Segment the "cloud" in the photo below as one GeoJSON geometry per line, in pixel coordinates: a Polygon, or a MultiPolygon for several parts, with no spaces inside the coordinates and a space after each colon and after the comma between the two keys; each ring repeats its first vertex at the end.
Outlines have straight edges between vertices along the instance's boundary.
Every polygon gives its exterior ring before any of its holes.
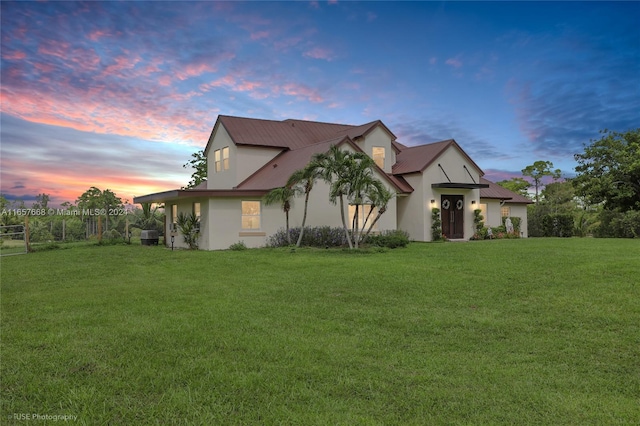
{"type": "Polygon", "coordinates": [[[2,144],[1,193],[25,200],[31,195],[43,192],[53,195],[52,201],[59,204],[65,201],[73,201],[91,186],[114,190],[120,197],[132,200],[133,196],[179,187],[187,183],[191,172],[181,167],[189,158],[195,148],[164,144],[118,136],[103,135],[84,132],[62,127],[27,122],[3,113],[0,115],[2,144]],[[157,174],[159,170],[165,170],[161,177],[157,174]],[[48,138],[41,138],[44,133],[48,138]]]}
{"type": "Polygon", "coordinates": [[[454,68],[460,68],[463,64],[459,57],[455,57],[453,58],[448,58],[445,62],[445,64],[452,66],[454,68]]]}
{"type": "Polygon", "coordinates": [[[320,59],[328,61],[335,59],[335,54],[330,49],[318,47],[315,47],[311,49],[304,52],[303,55],[305,57],[315,59],[320,59]]]}

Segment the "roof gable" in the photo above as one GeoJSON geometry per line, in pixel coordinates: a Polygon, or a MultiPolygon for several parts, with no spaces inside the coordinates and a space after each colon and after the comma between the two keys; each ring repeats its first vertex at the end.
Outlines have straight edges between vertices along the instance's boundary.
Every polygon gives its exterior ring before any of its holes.
{"type": "Polygon", "coordinates": [[[399,175],[413,173],[421,173],[437,159],[448,149],[452,147],[460,152],[467,161],[479,172],[480,176],[485,175],[482,170],[465,152],[454,139],[451,139],[428,144],[409,147],[405,147],[400,144],[396,144],[396,147],[402,150],[396,156],[396,162],[392,169],[392,174],[399,175]]]}

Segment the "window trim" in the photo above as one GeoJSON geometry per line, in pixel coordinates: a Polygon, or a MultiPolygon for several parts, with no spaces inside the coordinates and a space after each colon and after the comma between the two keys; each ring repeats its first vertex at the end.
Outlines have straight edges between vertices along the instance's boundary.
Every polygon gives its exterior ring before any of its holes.
{"type": "Polygon", "coordinates": [[[221,154],[222,160],[222,169],[225,170],[229,170],[230,167],[229,162],[229,148],[228,146],[222,148],[222,156],[221,154]]]}
{"type": "Polygon", "coordinates": [[[246,232],[247,231],[260,231],[262,224],[261,216],[262,210],[262,204],[260,200],[241,200],[241,230],[246,232]],[[258,214],[245,214],[244,210],[245,203],[257,203],[258,207],[258,214]],[[258,222],[258,227],[245,227],[245,218],[256,218],[257,216],[258,222]]]}
{"type": "Polygon", "coordinates": [[[218,173],[222,171],[221,166],[221,150],[219,149],[214,151],[214,169],[215,173],[218,173]]]}

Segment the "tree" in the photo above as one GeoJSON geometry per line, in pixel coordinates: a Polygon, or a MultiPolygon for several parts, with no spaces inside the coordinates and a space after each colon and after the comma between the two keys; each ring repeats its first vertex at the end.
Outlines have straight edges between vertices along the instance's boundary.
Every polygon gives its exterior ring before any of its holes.
{"type": "Polygon", "coordinates": [[[35,209],[42,209],[46,210],[48,207],[48,203],[50,200],[50,196],[45,193],[41,193],[43,194],[38,194],[36,197],[36,201],[33,203],[32,208],[35,209]]]}
{"type": "Polygon", "coordinates": [[[322,179],[330,185],[330,200],[334,205],[339,199],[339,205],[344,232],[350,249],[353,247],[347,226],[344,210],[344,198],[347,192],[349,169],[349,153],[340,149],[339,147],[332,145],[327,153],[314,154],[312,161],[319,163],[322,179]]]}
{"type": "Polygon", "coordinates": [[[371,204],[367,194],[373,193],[373,188],[375,184],[379,182],[373,175],[373,167],[375,163],[372,158],[363,153],[354,153],[349,156],[350,160],[348,163],[349,171],[345,185],[347,189],[347,196],[350,205],[354,205],[354,216],[352,222],[352,236],[355,248],[358,248],[361,235],[364,228],[365,224],[360,225],[360,209],[366,204],[371,204]]]}
{"type": "Polygon", "coordinates": [[[288,180],[287,185],[293,187],[297,187],[299,192],[304,192],[305,196],[304,210],[300,233],[296,243],[296,247],[300,247],[303,238],[306,222],[309,196],[317,179],[321,177],[321,164],[312,160],[305,168],[295,171],[288,180]]]}
{"type": "Polygon", "coordinates": [[[583,153],[573,156],[578,164],[575,169],[577,175],[573,182],[577,194],[584,197],[591,204],[603,204],[605,210],[617,210],[621,212],[626,212],[632,210],[640,210],[640,128],[621,133],[607,130],[601,131],[602,137],[596,141],[592,140],[590,145],[586,146],[583,153]]]}
{"type": "Polygon", "coordinates": [[[542,199],[542,203],[548,204],[552,212],[555,214],[561,213],[570,214],[576,211],[578,207],[575,197],[575,191],[571,181],[569,180],[562,182],[555,182],[547,184],[541,192],[542,199]]]}
{"type": "Polygon", "coordinates": [[[550,176],[555,179],[559,179],[561,176],[561,170],[559,169],[552,170],[553,166],[553,163],[549,161],[537,161],[533,164],[528,166],[523,169],[521,173],[525,176],[528,176],[532,178],[534,182],[535,192],[535,202],[538,203],[539,199],[539,191],[542,184],[542,179],[546,176],[550,176]]]}
{"type": "Polygon", "coordinates": [[[286,220],[286,229],[287,241],[289,245],[291,245],[291,241],[289,229],[289,212],[291,208],[291,203],[292,199],[296,196],[297,192],[296,188],[290,185],[286,185],[283,187],[275,188],[265,195],[265,204],[269,205],[279,203],[277,204],[281,204],[282,210],[284,211],[286,220]]]}
{"type": "Polygon", "coordinates": [[[96,215],[104,213],[106,217],[106,230],[108,230],[109,217],[112,210],[122,207],[123,203],[121,199],[112,191],[108,189],[102,191],[98,188],[93,186],[83,193],[76,201],[77,207],[83,211],[83,218],[84,216],[84,212],[89,212],[89,219],[94,226],[96,225],[94,219],[96,215]]]}
{"type": "Polygon", "coordinates": [[[364,224],[360,226],[360,208],[364,205],[369,205],[373,204],[370,196],[380,182],[373,174],[375,164],[372,158],[362,152],[350,152],[333,145],[328,152],[314,155],[312,161],[317,162],[321,178],[330,185],[330,201],[336,204],[339,199],[341,217],[346,238],[350,249],[358,246],[364,230],[364,224]],[[345,198],[355,209],[350,233],[346,222],[344,202],[345,198]]]}
{"type": "Polygon", "coordinates": [[[195,169],[191,176],[191,180],[190,181],[185,188],[186,189],[193,188],[203,182],[207,179],[207,159],[204,153],[204,149],[192,154],[192,159],[183,165],[183,168],[191,168],[195,169]]]}
{"type": "Polygon", "coordinates": [[[154,230],[162,232],[163,228],[163,215],[158,210],[158,206],[151,203],[142,203],[142,208],[135,211],[135,222],[131,225],[142,230],[154,230]]]}
{"type": "Polygon", "coordinates": [[[498,185],[511,191],[518,194],[528,198],[530,197],[528,191],[531,184],[523,178],[519,177],[515,177],[510,179],[497,182],[498,185]]]}
{"type": "MultiPolygon", "coordinates": [[[[377,215],[371,223],[365,234],[361,237],[361,241],[365,241],[375,225],[383,214],[386,212],[389,201],[396,195],[385,187],[383,183],[377,180],[374,184],[368,194],[368,197],[371,202],[373,207],[377,208],[377,215]]],[[[363,229],[373,211],[372,207],[363,225],[363,229]]]]}

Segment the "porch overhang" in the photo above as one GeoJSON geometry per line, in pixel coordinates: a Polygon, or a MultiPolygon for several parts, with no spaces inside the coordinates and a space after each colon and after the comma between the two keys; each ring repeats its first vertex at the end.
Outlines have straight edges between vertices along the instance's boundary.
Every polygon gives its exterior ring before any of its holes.
{"type": "Polygon", "coordinates": [[[472,189],[489,188],[489,184],[474,183],[450,182],[443,182],[439,183],[434,183],[430,186],[433,188],[458,189],[472,189]]]}

